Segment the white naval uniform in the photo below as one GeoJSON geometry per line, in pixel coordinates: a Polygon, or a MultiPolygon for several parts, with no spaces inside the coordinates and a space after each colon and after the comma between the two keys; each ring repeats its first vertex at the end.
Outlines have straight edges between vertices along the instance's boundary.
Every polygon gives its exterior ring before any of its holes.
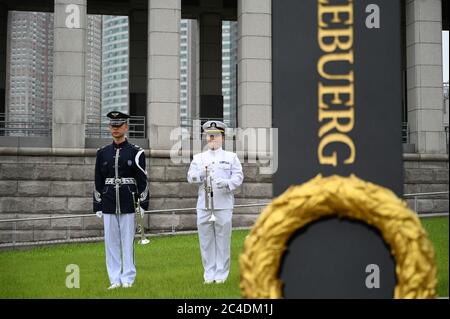
{"type": "Polygon", "coordinates": [[[220,148],[216,150],[210,150],[195,155],[192,161],[189,169],[187,178],[189,183],[196,183],[200,184],[198,192],[197,211],[197,223],[204,274],[204,281],[222,280],[226,280],[228,276],[230,268],[230,247],[232,223],[232,217],[234,202],[234,196],[233,191],[242,184],[243,178],[242,166],[236,154],[220,148]],[[205,209],[205,193],[203,185],[205,166],[208,166],[208,171],[213,180],[213,194],[215,222],[208,221],[212,214],[205,209]],[[228,186],[218,187],[214,182],[218,178],[226,179],[228,186]]]}

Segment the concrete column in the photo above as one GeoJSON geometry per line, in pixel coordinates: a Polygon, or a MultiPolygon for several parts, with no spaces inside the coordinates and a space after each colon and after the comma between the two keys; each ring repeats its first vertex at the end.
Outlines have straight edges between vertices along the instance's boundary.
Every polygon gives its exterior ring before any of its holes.
{"type": "Polygon", "coordinates": [[[7,48],[7,32],[8,16],[8,12],[7,8],[4,4],[0,4],[0,113],[5,113],[6,111],[5,101],[6,95],[5,97],[6,87],[6,70],[7,48]]]}
{"type": "Polygon", "coordinates": [[[179,125],[179,87],[180,77],[179,54],[180,33],[181,7],[181,0],[149,0],[148,6],[148,89],[147,132],[149,139],[151,149],[158,150],[169,150],[175,141],[170,141],[170,134],[172,130],[179,125]]]}
{"type": "Polygon", "coordinates": [[[445,135],[443,125],[443,102],[442,79],[442,45],[441,40],[442,23],[441,0],[406,0],[406,29],[407,63],[407,90],[408,112],[408,121],[410,132],[410,143],[415,144],[416,153],[446,153],[445,142],[445,135]]]}
{"type": "Polygon", "coordinates": [[[55,0],[54,19],[54,55],[53,100],[53,120],[52,143],[53,148],[84,148],[85,144],[85,70],[86,24],[87,20],[86,11],[87,0],[55,0]]]}
{"type": "Polygon", "coordinates": [[[146,10],[133,10],[130,14],[129,18],[130,42],[129,46],[130,50],[129,64],[130,74],[129,90],[130,94],[130,114],[135,115],[146,116],[147,104],[147,35],[148,15],[146,10]]]}
{"type": "Polygon", "coordinates": [[[255,127],[262,128],[268,128],[272,126],[272,82],[271,61],[272,57],[271,42],[272,38],[271,27],[271,0],[238,0],[238,108],[238,126],[242,128],[255,127]]]}
{"type": "Polygon", "coordinates": [[[220,14],[216,13],[205,13],[200,16],[200,104],[200,117],[205,118],[223,118],[222,76],[222,22],[220,14]]]}

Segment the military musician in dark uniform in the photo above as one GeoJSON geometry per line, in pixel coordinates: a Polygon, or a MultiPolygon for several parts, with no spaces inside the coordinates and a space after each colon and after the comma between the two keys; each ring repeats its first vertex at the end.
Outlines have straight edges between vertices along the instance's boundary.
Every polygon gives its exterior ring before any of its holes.
{"type": "Polygon", "coordinates": [[[133,285],[136,274],[134,259],[135,213],[135,204],[139,203],[141,212],[148,209],[149,192],[148,188],[145,155],[143,149],[136,145],[129,143],[125,135],[128,130],[128,115],[121,112],[109,112],[106,116],[110,119],[109,128],[113,139],[113,143],[105,146],[97,151],[95,170],[95,188],[93,196],[93,210],[99,217],[103,216],[106,259],[107,270],[111,286],[107,289],[114,289],[120,287],[128,288],[133,285]]]}

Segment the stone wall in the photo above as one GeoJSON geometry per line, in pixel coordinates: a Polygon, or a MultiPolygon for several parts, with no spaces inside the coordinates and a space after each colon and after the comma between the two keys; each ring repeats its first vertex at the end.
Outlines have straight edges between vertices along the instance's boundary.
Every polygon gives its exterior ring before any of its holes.
{"type": "MultiPolygon", "coordinates": [[[[80,157],[58,156],[0,156],[0,219],[85,214],[92,213],[91,194],[94,186],[93,182],[95,157],[91,156],[80,157]]],[[[175,165],[167,158],[147,158],[151,198],[150,209],[191,208],[196,206],[197,187],[186,182],[188,164],[175,165]]],[[[0,223],[0,242],[45,240],[97,236],[103,235],[101,218],[93,217],[53,220],[31,221],[12,223],[0,223]]],[[[414,193],[448,191],[448,160],[446,156],[422,157],[416,156],[405,156],[404,169],[404,193],[414,193]]],[[[257,164],[244,164],[244,184],[235,192],[236,204],[262,203],[270,201],[272,194],[271,176],[259,174],[257,164]]],[[[154,213],[144,221],[148,232],[161,232],[175,230],[196,230],[196,219],[195,210],[190,212],[164,213],[154,213]]],[[[418,211],[425,213],[448,212],[448,196],[421,197],[418,201],[418,211]]],[[[261,207],[235,209],[232,226],[251,226],[259,215],[261,207]]],[[[413,199],[408,199],[411,208],[415,207],[413,199]]]]}
{"type": "MultiPolygon", "coordinates": [[[[149,175],[151,200],[150,201],[150,209],[181,208],[192,208],[196,207],[197,194],[198,190],[197,186],[189,184],[186,180],[187,173],[189,165],[174,165],[169,159],[157,158],[151,158],[149,175]]],[[[244,184],[235,191],[235,204],[239,204],[262,203],[270,201],[272,197],[272,185],[270,176],[258,174],[258,166],[255,164],[243,164],[244,176],[244,184]]],[[[196,215],[195,211],[178,213],[174,216],[166,213],[152,214],[149,221],[148,227],[152,230],[164,230],[171,229],[172,223],[176,230],[196,229],[196,215]]],[[[233,226],[251,226],[262,208],[257,207],[255,208],[241,208],[235,209],[233,217],[233,226]]]]}
{"type": "MultiPolygon", "coordinates": [[[[39,217],[52,215],[83,214],[91,212],[92,208],[91,197],[92,195],[95,157],[54,157],[32,156],[2,156],[0,162],[0,219],[39,217]]],[[[14,240],[21,241],[60,239],[69,237],[101,236],[102,221],[95,217],[70,219],[34,221],[11,223],[0,223],[0,243],[14,240]]]]}
{"type": "MultiPolygon", "coordinates": [[[[449,191],[449,170],[448,157],[436,155],[430,156],[421,156],[414,154],[406,154],[404,162],[404,194],[438,192],[449,191]]],[[[449,212],[449,208],[448,195],[421,196],[417,198],[417,211],[420,213],[436,213],[449,212]]],[[[408,196],[407,201],[410,207],[414,210],[414,199],[408,196]]]]}
{"type": "MultiPolygon", "coordinates": [[[[81,157],[53,156],[0,156],[0,219],[86,214],[92,213],[92,198],[95,158],[91,156],[81,157]]],[[[147,162],[149,177],[149,186],[151,197],[149,209],[192,208],[196,206],[197,187],[187,183],[186,177],[189,164],[175,165],[167,158],[149,158],[147,162]]],[[[0,223],[0,242],[45,240],[97,236],[102,236],[102,220],[94,216],[80,218],[9,223],[0,223]]],[[[244,164],[245,182],[236,192],[236,204],[260,203],[270,201],[272,194],[272,186],[270,177],[259,175],[257,164],[244,164]]],[[[196,218],[195,211],[190,212],[164,213],[153,214],[144,220],[148,231],[155,232],[177,230],[192,230],[196,228],[196,218]]],[[[234,226],[251,226],[262,208],[236,208],[233,220],[234,226]]]]}

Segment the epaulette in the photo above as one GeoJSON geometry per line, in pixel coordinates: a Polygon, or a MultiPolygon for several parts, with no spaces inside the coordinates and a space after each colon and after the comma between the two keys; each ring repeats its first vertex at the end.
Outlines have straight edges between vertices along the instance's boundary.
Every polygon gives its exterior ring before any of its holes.
{"type": "Polygon", "coordinates": [[[142,148],[138,145],[130,143],[134,148],[138,150],[142,150],[142,148]]]}
{"type": "Polygon", "coordinates": [[[105,145],[101,147],[100,146],[97,150],[97,152],[104,151],[102,150],[106,149],[106,147],[107,147],[111,144],[106,144],[108,145],[105,145]]]}

